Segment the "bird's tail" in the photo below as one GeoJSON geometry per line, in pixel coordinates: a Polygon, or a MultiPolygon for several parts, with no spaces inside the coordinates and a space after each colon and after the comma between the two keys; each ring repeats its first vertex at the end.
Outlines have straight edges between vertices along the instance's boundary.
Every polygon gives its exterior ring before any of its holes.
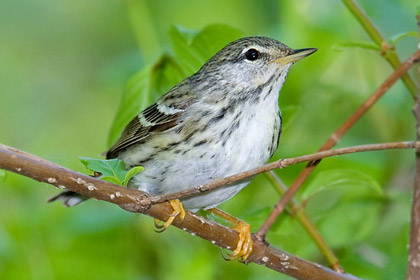
{"type": "Polygon", "coordinates": [[[72,207],[77,205],[83,202],[89,198],[72,191],[64,191],[48,199],[47,202],[62,201],[63,205],[67,207],[72,207]]]}

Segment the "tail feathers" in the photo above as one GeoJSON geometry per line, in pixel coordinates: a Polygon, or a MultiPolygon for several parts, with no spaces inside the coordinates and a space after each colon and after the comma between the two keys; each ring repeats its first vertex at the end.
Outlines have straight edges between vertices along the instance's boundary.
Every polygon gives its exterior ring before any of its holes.
{"type": "Polygon", "coordinates": [[[64,191],[54,196],[49,198],[47,201],[49,204],[49,202],[62,201],[63,205],[67,207],[72,207],[77,205],[83,202],[89,198],[72,191],[64,191]]]}

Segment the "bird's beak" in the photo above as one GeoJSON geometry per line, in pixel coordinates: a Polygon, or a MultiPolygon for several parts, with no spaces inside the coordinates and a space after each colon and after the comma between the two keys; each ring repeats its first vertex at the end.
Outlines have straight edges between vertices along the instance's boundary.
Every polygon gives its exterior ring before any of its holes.
{"type": "Polygon", "coordinates": [[[304,48],[306,49],[302,49],[292,50],[291,54],[288,55],[275,60],[276,63],[281,63],[279,64],[285,65],[289,63],[293,63],[298,61],[308,56],[317,51],[317,48],[304,48]]]}

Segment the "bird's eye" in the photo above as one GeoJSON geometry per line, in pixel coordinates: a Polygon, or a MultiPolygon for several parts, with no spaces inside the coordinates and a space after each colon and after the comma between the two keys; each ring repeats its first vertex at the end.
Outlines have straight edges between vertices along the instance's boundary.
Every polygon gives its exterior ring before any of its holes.
{"type": "Polygon", "coordinates": [[[255,49],[249,49],[245,54],[245,58],[250,61],[255,61],[260,55],[259,51],[258,51],[255,49]]]}

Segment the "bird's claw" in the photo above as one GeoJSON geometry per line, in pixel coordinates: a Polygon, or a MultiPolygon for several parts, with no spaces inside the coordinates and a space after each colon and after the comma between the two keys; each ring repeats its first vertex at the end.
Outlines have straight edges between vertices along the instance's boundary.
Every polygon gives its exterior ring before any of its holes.
{"type": "Polygon", "coordinates": [[[234,260],[240,258],[241,262],[246,262],[251,253],[253,249],[253,242],[251,233],[251,229],[249,224],[223,211],[216,208],[209,209],[209,211],[218,216],[224,219],[234,225],[233,229],[239,233],[239,237],[237,245],[235,249],[230,253],[222,257],[226,260],[234,260]]]}
{"type": "Polygon", "coordinates": [[[229,254],[228,255],[227,260],[234,260],[239,258],[244,262],[247,260],[253,249],[253,244],[252,237],[250,229],[250,225],[243,221],[239,221],[233,229],[239,233],[239,238],[236,249],[229,254]]]}
{"type": "Polygon", "coordinates": [[[162,224],[160,224],[161,221],[157,219],[154,221],[156,229],[154,230],[159,233],[160,233],[166,230],[173,222],[176,217],[179,216],[180,220],[183,221],[186,213],[180,200],[176,199],[177,200],[170,200],[169,202],[174,210],[170,215],[167,221],[162,224]]]}

